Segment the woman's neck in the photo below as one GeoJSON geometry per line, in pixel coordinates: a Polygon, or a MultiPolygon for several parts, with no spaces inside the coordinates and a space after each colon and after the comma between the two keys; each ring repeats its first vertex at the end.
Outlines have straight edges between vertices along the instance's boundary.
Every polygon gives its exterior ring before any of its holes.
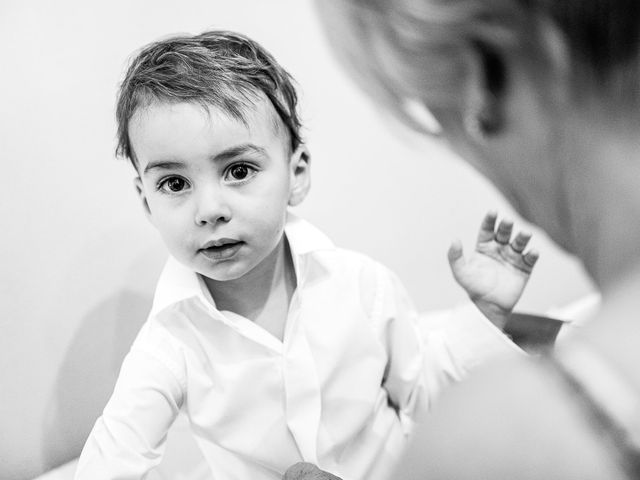
{"type": "Polygon", "coordinates": [[[586,325],[581,334],[605,356],[626,379],[635,385],[636,389],[640,389],[640,369],[636,368],[640,360],[640,349],[638,349],[638,340],[640,336],[640,323],[637,317],[640,310],[640,297],[638,293],[640,289],[640,265],[636,264],[636,268],[612,283],[603,293],[603,304],[597,317],[586,325]]]}
{"type": "Polygon", "coordinates": [[[630,122],[626,125],[617,125],[606,128],[583,129],[568,139],[574,143],[572,147],[573,165],[566,179],[567,202],[569,202],[571,238],[573,250],[580,258],[600,289],[606,290],[620,278],[640,265],[640,137],[637,126],[630,122]]]}

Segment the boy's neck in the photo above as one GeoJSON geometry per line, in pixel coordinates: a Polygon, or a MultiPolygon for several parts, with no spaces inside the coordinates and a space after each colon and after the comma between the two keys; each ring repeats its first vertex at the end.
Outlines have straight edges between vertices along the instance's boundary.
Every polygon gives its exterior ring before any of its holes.
{"type": "Polygon", "coordinates": [[[278,338],[282,340],[291,298],[296,287],[296,280],[292,257],[288,243],[284,236],[271,254],[261,263],[241,278],[227,281],[217,281],[205,277],[205,282],[216,304],[217,309],[221,311],[229,311],[253,321],[264,328],[278,338]]]}

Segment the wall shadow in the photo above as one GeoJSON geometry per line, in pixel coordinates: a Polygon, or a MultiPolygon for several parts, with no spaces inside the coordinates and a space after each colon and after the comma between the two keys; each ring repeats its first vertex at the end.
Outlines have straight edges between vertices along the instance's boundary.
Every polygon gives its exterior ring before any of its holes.
{"type": "Polygon", "coordinates": [[[152,298],[129,290],[123,290],[114,294],[96,306],[83,318],[77,331],[70,344],[56,377],[56,385],[47,404],[43,429],[42,454],[44,471],[69,461],[78,456],[95,421],[102,411],[112,392],[122,361],[140,328],[145,321],[151,306],[152,298]]]}

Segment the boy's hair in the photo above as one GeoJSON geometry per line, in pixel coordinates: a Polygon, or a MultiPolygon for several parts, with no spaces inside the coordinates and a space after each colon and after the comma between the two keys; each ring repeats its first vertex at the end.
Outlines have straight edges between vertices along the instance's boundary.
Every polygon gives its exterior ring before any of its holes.
{"type": "Polygon", "coordinates": [[[199,35],[191,36],[176,36],[147,45],[131,61],[119,91],[116,110],[118,143],[115,155],[127,157],[136,166],[135,156],[128,133],[129,122],[137,109],[146,107],[155,101],[197,103],[206,108],[213,106],[235,119],[246,123],[245,115],[264,95],[271,102],[279,118],[274,119],[277,129],[281,120],[287,128],[292,152],[302,143],[300,132],[301,124],[296,110],[297,97],[292,78],[277,62],[272,55],[256,42],[243,35],[228,31],[207,31],[199,35]]]}

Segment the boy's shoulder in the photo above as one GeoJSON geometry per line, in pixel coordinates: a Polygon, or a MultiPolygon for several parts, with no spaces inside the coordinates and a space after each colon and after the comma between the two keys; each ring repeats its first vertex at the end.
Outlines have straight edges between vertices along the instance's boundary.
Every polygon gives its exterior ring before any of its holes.
{"type": "Polygon", "coordinates": [[[384,264],[365,253],[348,248],[336,246],[325,233],[307,221],[296,217],[288,219],[287,232],[293,255],[305,265],[304,276],[311,276],[322,275],[333,283],[341,284],[348,288],[358,287],[362,291],[377,291],[398,285],[399,281],[395,273],[384,264]]]}
{"type": "Polygon", "coordinates": [[[345,268],[351,268],[356,267],[372,269],[390,270],[385,266],[365,253],[353,249],[336,246],[326,233],[308,221],[299,217],[290,214],[287,222],[287,226],[285,232],[294,256],[301,257],[307,256],[320,261],[329,261],[345,268]]]}
{"type": "Polygon", "coordinates": [[[363,270],[369,271],[373,274],[382,274],[391,273],[391,270],[385,265],[364,252],[359,251],[348,248],[335,246],[331,251],[319,252],[321,256],[333,257],[335,261],[344,266],[354,267],[363,270]]]}

